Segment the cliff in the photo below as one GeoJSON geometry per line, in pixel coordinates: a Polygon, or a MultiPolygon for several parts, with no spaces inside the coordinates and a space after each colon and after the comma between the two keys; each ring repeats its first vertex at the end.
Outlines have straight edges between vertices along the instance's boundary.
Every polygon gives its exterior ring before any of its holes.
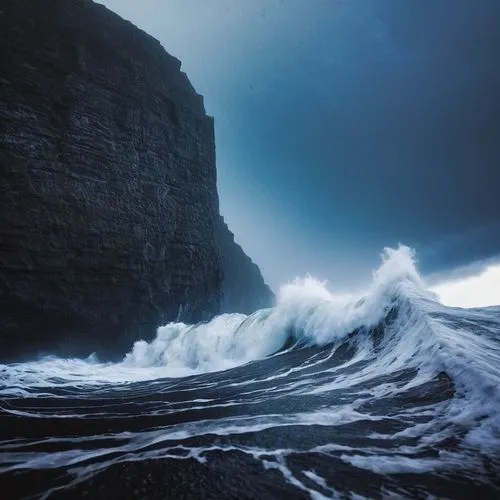
{"type": "Polygon", "coordinates": [[[216,242],[221,251],[223,274],[221,312],[239,312],[247,314],[251,313],[258,309],[269,307],[274,302],[274,295],[265,283],[258,267],[244,252],[240,245],[235,242],[233,233],[229,229],[222,216],[216,226],[216,242]]]}
{"type": "Polygon", "coordinates": [[[107,356],[121,356],[137,338],[152,338],[157,326],[173,320],[192,322],[205,320],[221,311],[250,311],[271,298],[259,272],[240,249],[230,242],[229,230],[220,224],[216,178],[213,118],[206,115],[202,97],[197,94],[175,58],[166,53],[160,43],[104,7],[89,0],[0,0],[0,39],[3,54],[0,65],[0,356],[4,359],[26,354],[53,352],[65,355],[84,355],[94,351],[107,356]],[[232,270],[241,266],[245,270],[236,276],[232,270]]]}

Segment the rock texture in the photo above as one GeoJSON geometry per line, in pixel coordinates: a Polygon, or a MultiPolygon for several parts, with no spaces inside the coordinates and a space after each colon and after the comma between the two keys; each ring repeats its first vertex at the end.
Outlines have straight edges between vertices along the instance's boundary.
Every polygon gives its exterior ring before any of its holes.
{"type": "Polygon", "coordinates": [[[205,113],[202,97],[195,92],[177,61],[154,39],[92,0],[0,0],[0,191],[0,358],[45,352],[80,355],[94,351],[109,356],[121,356],[136,338],[150,338],[158,325],[174,320],[193,322],[207,319],[221,311],[248,311],[267,304],[273,298],[256,267],[233,241],[229,230],[220,220],[216,184],[214,120],[205,113]]]}
{"type": "Polygon", "coordinates": [[[222,216],[216,226],[216,239],[217,245],[221,251],[223,276],[221,312],[239,312],[248,314],[258,309],[269,307],[273,302],[274,296],[270,289],[266,286],[258,266],[246,255],[240,245],[235,242],[233,233],[229,229],[222,216]]]}

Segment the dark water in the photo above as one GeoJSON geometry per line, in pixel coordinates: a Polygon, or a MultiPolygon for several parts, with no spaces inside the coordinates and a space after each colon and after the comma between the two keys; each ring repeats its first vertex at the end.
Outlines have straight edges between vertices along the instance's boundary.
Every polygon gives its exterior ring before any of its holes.
{"type": "MultiPolygon", "coordinates": [[[[335,333],[327,344],[312,341],[311,333],[338,328],[335,317],[309,323],[312,316],[324,318],[328,302],[305,313],[296,310],[293,322],[286,325],[282,350],[276,354],[225,370],[180,377],[161,378],[161,367],[103,364],[93,360],[47,360],[0,367],[3,384],[0,420],[0,486],[9,498],[396,498],[500,498],[500,313],[498,309],[470,310],[448,309],[400,284],[387,301],[387,290],[376,298],[356,304],[346,315],[363,309],[357,327],[342,335],[335,333]],[[377,322],[368,319],[376,308],[380,312],[377,322]]],[[[274,313],[267,311],[254,314],[248,331],[234,330],[233,335],[265,330],[274,313]]],[[[163,346],[172,356],[173,340],[163,346]]],[[[235,319],[230,315],[223,320],[229,325],[235,319]]]]}

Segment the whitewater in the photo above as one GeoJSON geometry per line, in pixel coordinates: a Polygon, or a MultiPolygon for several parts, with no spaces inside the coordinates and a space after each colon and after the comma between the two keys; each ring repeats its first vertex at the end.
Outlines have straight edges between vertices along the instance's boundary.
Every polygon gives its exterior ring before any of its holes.
{"type": "Polygon", "coordinates": [[[381,267],[373,273],[371,285],[359,296],[333,294],[325,284],[308,277],[282,287],[275,307],[250,314],[224,314],[200,325],[173,323],[160,327],[152,342],[137,341],[119,363],[101,363],[94,355],[86,359],[47,358],[0,366],[0,486],[16,492],[16,498],[76,498],[82,496],[116,498],[365,498],[394,497],[441,498],[499,497],[500,493],[500,307],[464,309],[443,306],[428,288],[416,268],[413,252],[407,247],[384,250],[381,267]]]}

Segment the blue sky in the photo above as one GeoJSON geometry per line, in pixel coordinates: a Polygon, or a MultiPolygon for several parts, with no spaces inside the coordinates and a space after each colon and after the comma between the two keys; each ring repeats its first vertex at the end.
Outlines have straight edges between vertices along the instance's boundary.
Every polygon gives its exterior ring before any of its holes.
{"type": "Polygon", "coordinates": [[[220,209],[244,249],[257,263],[273,288],[307,272],[341,289],[353,288],[370,279],[370,271],[378,264],[381,248],[402,243],[415,247],[424,272],[439,273],[483,259],[490,259],[500,253],[500,102],[500,3],[495,0],[441,0],[437,2],[404,2],[397,0],[144,0],[104,0],[104,4],[160,40],[167,51],[179,58],[194,87],[204,96],[207,112],[215,117],[220,209]]]}

